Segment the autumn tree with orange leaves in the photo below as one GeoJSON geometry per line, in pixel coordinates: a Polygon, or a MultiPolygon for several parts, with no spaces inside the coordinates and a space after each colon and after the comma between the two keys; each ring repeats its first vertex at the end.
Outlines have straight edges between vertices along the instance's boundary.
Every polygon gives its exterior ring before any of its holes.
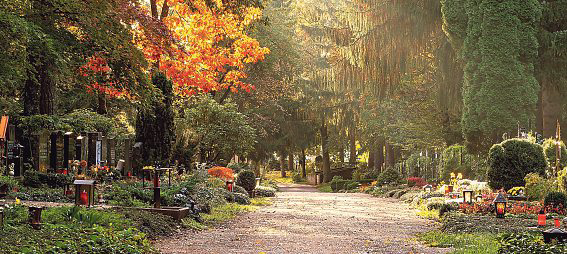
{"type": "Polygon", "coordinates": [[[221,100],[225,99],[229,92],[236,92],[240,90],[249,91],[255,87],[241,81],[247,77],[245,64],[251,64],[263,60],[269,49],[260,46],[257,40],[247,35],[247,30],[250,25],[261,18],[262,12],[260,8],[255,6],[235,6],[240,1],[212,1],[198,0],[192,1],[170,0],[151,0],[149,6],[146,10],[156,20],[162,22],[171,34],[172,41],[147,36],[147,30],[138,27],[134,32],[134,40],[143,51],[147,59],[170,79],[174,82],[175,92],[180,95],[189,96],[198,93],[214,93],[225,90],[221,100]]]}

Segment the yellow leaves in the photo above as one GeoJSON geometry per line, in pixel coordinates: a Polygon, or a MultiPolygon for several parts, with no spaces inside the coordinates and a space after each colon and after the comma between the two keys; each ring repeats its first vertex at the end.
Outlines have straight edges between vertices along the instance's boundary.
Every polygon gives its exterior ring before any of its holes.
{"type": "MultiPolygon", "coordinates": [[[[269,52],[268,48],[262,48],[257,40],[247,35],[245,30],[251,23],[261,18],[263,12],[258,8],[246,8],[243,13],[234,13],[229,9],[224,8],[222,0],[212,0],[217,8],[209,8],[204,0],[193,0],[191,9],[183,0],[167,0],[170,7],[170,15],[163,19],[163,23],[171,33],[176,42],[167,52],[160,48],[160,44],[155,42],[154,38],[147,38],[142,28],[135,32],[135,40],[137,45],[142,48],[147,59],[155,64],[159,60],[160,68],[175,82],[177,94],[190,95],[200,92],[205,92],[230,88],[233,93],[241,89],[248,91],[255,88],[241,81],[247,76],[244,70],[246,64],[262,61],[269,52]],[[224,74],[229,69],[228,73],[224,74]]],[[[158,5],[163,5],[164,1],[158,1],[158,5]]]]}

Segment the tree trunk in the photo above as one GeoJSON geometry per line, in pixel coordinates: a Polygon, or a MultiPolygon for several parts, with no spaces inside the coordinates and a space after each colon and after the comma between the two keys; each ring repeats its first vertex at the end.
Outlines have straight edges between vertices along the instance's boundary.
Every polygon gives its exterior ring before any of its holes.
{"type": "Polygon", "coordinates": [[[302,149],[301,152],[302,152],[301,155],[301,174],[302,178],[306,178],[306,160],[305,149],[302,149]]]}
{"type": "Polygon", "coordinates": [[[286,173],[285,168],[286,168],[285,157],[285,151],[281,150],[283,151],[280,151],[280,156],[279,160],[280,164],[281,177],[285,178],[286,177],[286,173]]]}
{"type": "Polygon", "coordinates": [[[341,167],[343,165],[345,161],[344,159],[345,155],[344,146],[341,144],[339,148],[339,162],[341,163],[341,167]]]}
{"type": "Polygon", "coordinates": [[[375,157],[376,160],[375,165],[376,169],[382,172],[384,164],[385,159],[384,152],[384,139],[383,137],[379,137],[377,140],[377,153],[375,157]]]}
{"type": "Polygon", "coordinates": [[[386,168],[388,168],[393,167],[395,163],[394,152],[394,146],[389,143],[386,142],[385,144],[386,156],[385,160],[386,162],[386,168]]]}
{"type": "Polygon", "coordinates": [[[107,101],[105,95],[101,92],[99,92],[98,97],[98,102],[97,113],[103,115],[107,114],[107,101]]]}
{"type": "Polygon", "coordinates": [[[372,148],[368,150],[369,154],[367,165],[367,168],[370,169],[374,169],[375,165],[375,163],[376,149],[372,148]]]}
{"type": "Polygon", "coordinates": [[[292,152],[289,152],[288,157],[288,169],[290,172],[294,172],[294,156],[292,152]]]}
{"type": "Polygon", "coordinates": [[[350,151],[349,160],[349,164],[354,165],[356,165],[357,159],[356,142],[356,138],[355,133],[356,135],[355,129],[354,120],[353,122],[350,129],[349,130],[349,147],[350,151]]]}
{"type": "Polygon", "coordinates": [[[556,124],[557,120],[561,120],[561,96],[556,85],[545,77],[541,79],[542,99],[542,117],[543,137],[548,138],[555,137],[556,133],[556,124]]]}
{"type": "Polygon", "coordinates": [[[323,113],[322,119],[322,123],[320,129],[321,138],[322,156],[323,161],[322,164],[323,181],[325,183],[330,181],[330,159],[328,145],[328,139],[327,126],[325,122],[325,118],[323,113]]]}
{"type": "Polygon", "coordinates": [[[54,89],[55,85],[53,80],[50,75],[50,63],[44,62],[47,59],[44,59],[40,65],[35,67],[38,75],[38,80],[40,84],[40,93],[39,108],[40,114],[53,115],[54,113],[54,104],[53,106],[54,98],[54,89]]]}

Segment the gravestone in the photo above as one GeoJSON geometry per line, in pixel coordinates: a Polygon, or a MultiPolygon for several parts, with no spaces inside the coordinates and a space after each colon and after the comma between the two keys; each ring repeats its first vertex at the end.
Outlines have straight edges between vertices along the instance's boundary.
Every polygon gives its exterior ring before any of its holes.
{"type": "Polygon", "coordinates": [[[113,138],[109,138],[107,139],[106,158],[108,165],[109,166],[115,167],[116,165],[116,158],[115,141],[113,138]]]}
{"type": "Polygon", "coordinates": [[[50,169],[53,170],[58,173],[62,173],[63,167],[63,163],[64,155],[63,157],[64,143],[63,131],[55,131],[51,133],[50,138],[50,161],[49,166],[50,164],[50,169]]]}
{"type": "Polygon", "coordinates": [[[142,160],[143,160],[142,156],[143,142],[135,142],[132,149],[131,162],[132,160],[132,169],[137,176],[142,169],[144,165],[142,165],[142,160]]]}
{"type": "Polygon", "coordinates": [[[75,149],[75,160],[81,161],[86,159],[84,155],[86,153],[84,147],[86,147],[85,142],[86,144],[87,138],[85,135],[80,134],[75,140],[75,145],[74,143],[75,149]]]}
{"type": "Polygon", "coordinates": [[[124,140],[124,154],[125,166],[123,172],[123,176],[127,176],[129,171],[131,174],[132,172],[132,139],[128,139],[130,138],[124,140]]]}
{"type": "Polygon", "coordinates": [[[71,165],[70,161],[74,160],[73,159],[74,152],[75,148],[75,136],[73,132],[67,132],[64,134],[63,145],[63,168],[68,170],[68,173],[71,165]]]}
{"type": "Polygon", "coordinates": [[[97,153],[99,144],[99,138],[101,134],[97,132],[90,132],[86,135],[88,136],[87,144],[88,142],[87,148],[88,152],[87,153],[87,167],[89,168],[94,165],[97,165],[97,162],[101,163],[100,162],[100,157],[98,157],[101,153],[97,153]]]}
{"type": "Polygon", "coordinates": [[[38,160],[37,169],[38,171],[46,173],[48,171],[49,165],[49,131],[45,130],[44,130],[39,134],[38,141],[38,160]]]}
{"type": "Polygon", "coordinates": [[[7,168],[10,164],[14,163],[14,155],[15,135],[15,126],[10,124],[7,126],[6,137],[6,141],[5,139],[6,145],[6,164],[7,168]]]}
{"type": "Polygon", "coordinates": [[[102,138],[100,135],[99,137],[96,141],[96,150],[95,165],[101,166],[103,161],[102,158],[103,151],[102,150],[102,138]]]}
{"type": "Polygon", "coordinates": [[[102,139],[101,156],[101,162],[104,163],[100,165],[102,166],[109,166],[108,155],[108,138],[105,136],[103,136],[102,139]]]}

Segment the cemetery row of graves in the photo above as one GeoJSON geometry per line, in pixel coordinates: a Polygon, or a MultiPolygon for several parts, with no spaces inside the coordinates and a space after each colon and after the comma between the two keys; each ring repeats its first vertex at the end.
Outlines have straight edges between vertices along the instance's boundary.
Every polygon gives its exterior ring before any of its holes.
{"type": "Polygon", "coordinates": [[[546,140],[539,140],[527,134],[516,138],[508,139],[491,147],[488,155],[489,168],[485,180],[467,178],[460,167],[452,167],[453,171],[449,173],[447,181],[428,181],[421,177],[403,177],[399,170],[393,169],[384,170],[377,178],[366,178],[364,172],[353,171],[352,177],[334,176],[331,182],[322,185],[319,190],[333,192],[360,192],[383,198],[395,198],[407,203],[414,208],[419,216],[440,222],[440,228],[419,235],[418,239],[430,246],[439,247],[452,247],[458,253],[528,253],[567,253],[567,246],[563,242],[567,240],[567,194],[567,172],[565,156],[567,151],[559,136],[546,140]]]}
{"type": "Polygon", "coordinates": [[[22,146],[15,142],[15,128],[3,118],[6,135],[1,139],[2,151],[2,174],[0,178],[0,245],[8,252],[39,253],[57,253],[90,250],[94,253],[152,253],[156,251],[151,244],[151,240],[170,236],[183,230],[200,230],[232,217],[241,212],[254,210],[257,206],[270,204],[265,198],[274,196],[277,186],[271,181],[262,181],[244,164],[235,164],[228,167],[212,167],[202,164],[190,173],[181,165],[159,165],[142,165],[137,157],[143,147],[143,143],[135,143],[128,139],[120,140],[105,137],[97,132],[76,133],[57,131],[51,132],[43,131],[36,135],[31,160],[23,157],[22,146]],[[23,165],[23,161],[38,162],[31,165],[23,165]]]}

